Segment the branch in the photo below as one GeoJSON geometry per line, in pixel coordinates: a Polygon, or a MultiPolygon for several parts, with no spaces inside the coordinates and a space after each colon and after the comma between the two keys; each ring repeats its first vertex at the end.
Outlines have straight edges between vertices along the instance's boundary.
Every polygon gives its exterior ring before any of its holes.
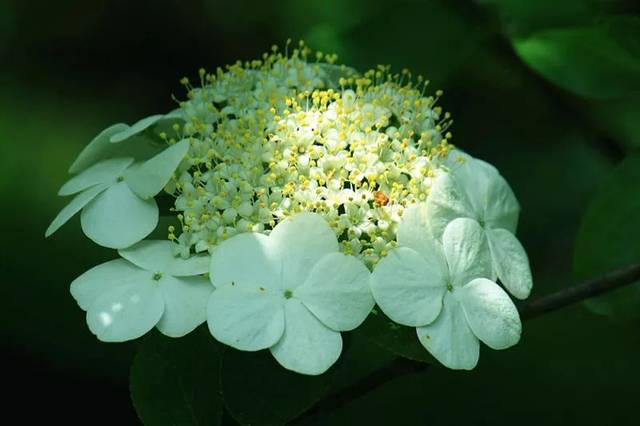
{"type": "MultiPolygon", "coordinates": [[[[545,314],[586,299],[597,296],[640,280],[640,264],[635,264],[624,268],[610,272],[600,277],[594,278],[573,286],[567,287],[528,303],[523,304],[519,309],[522,320],[530,319],[545,314]]],[[[401,376],[423,371],[429,366],[427,364],[398,357],[393,363],[378,370],[359,381],[340,391],[330,395],[296,419],[291,424],[305,424],[324,412],[332,411],[346,405],[377,388],[401,376]]]]}
{"type": "Polygon", "coordinates": [[[533,318],[564,307],[579,301],[594,297],[640,280],[640,263],[610,272],[600,277],[588,280],[580,284],[562,289],[548,295],[522,305],[519,310],[521,318],[524,320],[533,318]]]}

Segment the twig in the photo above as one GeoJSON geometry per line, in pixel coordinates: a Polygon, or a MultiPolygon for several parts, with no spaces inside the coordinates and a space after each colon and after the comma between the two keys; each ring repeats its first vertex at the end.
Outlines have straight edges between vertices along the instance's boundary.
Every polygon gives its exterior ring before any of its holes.
{"type": "Polygon", "coordinates": [[[605,293],[623,286],[628,285],[640,280],[640,264],[636,264],[631,266],[608,273],[600,277],[594,278],[577,285],[568,287],[522,305],[519,310],[522,319],[530,319],[580,301],[605,293]]]}
{"type": "MultiPolygon", "coordinates": [[[[522,305],[519,309],[521,317],[524,321],[564,307],[633,283],[640,280],[640,264],[635,264],[586,281],[574,286],[567,287],[528,303],[522,305]]],[[[378,370],[350,386],[329,396],[307,411],[291,423],[296,425],[305,424],[311,421],[321,413],[332,411],[345,405],[401,376],[423,371],[429,366],[427,364],[398,357],[393,363],[378,370]]]]}

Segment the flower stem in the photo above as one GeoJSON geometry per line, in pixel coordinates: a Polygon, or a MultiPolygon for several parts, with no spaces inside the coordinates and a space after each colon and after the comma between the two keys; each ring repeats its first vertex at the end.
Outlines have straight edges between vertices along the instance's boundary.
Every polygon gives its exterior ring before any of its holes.
{"type": "MultiPolygon", "coordinates": [[[[523,304],[519,307],[520,315],[523,320],[531,319],[562,308],[583,300],[600,295],[635,282],[640,281],[640,263],[607,273],[602,276],[590,279],[574,286],[567,287],[533,301],[523,304]]],[[[353,401],[401,376],[422,372],[428,368],[428,364],[402,358],[398,358],[392,363],[374,372],[346,388],[328,396],[290,423],[297,425],[312,423],[319,415],[347,405],[353,401]]]]}

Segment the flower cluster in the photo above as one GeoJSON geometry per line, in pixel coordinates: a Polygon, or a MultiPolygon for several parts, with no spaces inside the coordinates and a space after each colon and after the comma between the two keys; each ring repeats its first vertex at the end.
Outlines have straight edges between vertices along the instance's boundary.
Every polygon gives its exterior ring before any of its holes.
{"type": "Polygon", "coordinates": [[[175,206],[182,224],[179,237],[173,227],[169,236],[177,240],[182,253],[212,251],[222,241],[238,233],[250,231],[267,233],[285,218],[300,212],[314,212],[325,218],[340,239],[342,252],[356,255],[372,266],[394,246],[396,227],[406,206],[426,199],[437,162],[449,151],[447,128],[452,120],[436,104],[437,98],[423,95],[427,82],[422,79],[410,80],[408,72],[392,75],[385,66],[358,76],[350,69],[332,64],[334,57],[317,55],[316,63],[307,62],[309,50],[302,46],[289,54],[273,53],[258,61],[239,63],[209,75],[202,73],[201,87],[189,87],[188,99],[181,104],[187,123],[180,129],[181,137],[190,140],[190,150],[178,170],[175,186],[177,195],[175,206]]]}
{"type": "Polygon", "coordinates": [[[117,124],[104,130],[84,149],[68,171],[74,175],[58,193],[75,196],[46,229],[48,237],[80,210],[82,229],[89,238],[103,246],[118,249],[120,258],[90,269],[71,284],[71,293],[86,313],[89,329],[102,341],[123,341],[138,338],[156,326],[166,336],[181,337],[206,321],[214,338],[237,349],[252,351],[268,349],[283,367],[304,374],[322,374],[338,359],[342,348],[341,332],[357,328],[377,304],[393,321],[416,328],[419,340],[440,362],[451,368],[473,368],[478,360],[479,340],[496,349],[508,348],[519,340],[521,326],[516,307],[497,281],[516,297],[527,298],[532,285],[527,256],[514,234],[520,208],[509,186],[494,167],[451,148],[450,117],[435,104],[439,96],[425,96],[426,81],[407,72],[393,74],[384,65],[360,75],[348,67],[335,65],[336,56],[312,52],[302,44],[281,54],[276,47],[259,60],[234,64],[209,75],[201,69],[198,88],[183,80],[189,95],[174,112],[146,118],[132,125],[117,124]],[[169,226],[167,240],[145,240],[157,226],[160,211],[155,196],[170,200],[180,226],[169,226]]]}

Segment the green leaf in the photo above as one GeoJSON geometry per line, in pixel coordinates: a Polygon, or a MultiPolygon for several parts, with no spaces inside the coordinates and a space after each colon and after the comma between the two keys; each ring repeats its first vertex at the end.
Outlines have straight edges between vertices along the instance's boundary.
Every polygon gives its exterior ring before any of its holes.
{"type": "Polygon", "coordinates": [[[360,327],[359,330],[372,341],[381,347],[397,355],[411,360],[429,363],[435,363],[434,359],[424,347],[420,344],[416,334],[415,328],[405,326],[397,324],[387,317],[380,309],[376,307],[360,327]]]}
{"type": "Polygon", "coordinates": [[[354,383],[395,360],[395,355],[373,343],[358,330],[348,333],[343,333],[344,347],[339,360],[330,370],[319,376],[307,376],[291,372],[282,367],[276,362],[268,351],[250,352],[237,351],[229,348],[224,355],[222,373],[222,390],[227,408],[234,418],[242,424],[263,425],[280,424],[285,423],[297,417],[331,394],[354,383]]]}
{"type": "Polygon", "coordinates": [[[396,358],[396,354],[389,351],[374,343],[359,328],[349,333],[343,333],[344,345],[343,351],[340,358],[336,364],[328,373],[331,374],[331,392],[335,392],[341,388],[347,387],[386,365],[391,363],[396,358]]]}
{"type": "Polygon", "coordinates": [[[133,404],[142,422],[147,426],[216,425],[220,424],[223,407],[219,386],[219,376],[222,348],[211,336],[205,326],[201,326],[189,335],[179,339],[171,339],[154,332],[146,336],[141,343],[138,353],[132,364],[130,378],[130,391],[133,404]]]}
{"type": "Polygon", "coordinates": [[[241,424],[254,425],[265,425],[282,424],[296,417],[311,407],[326,394],[330,386],[330,374],[326,373],[318,376],[308,376],[295,373],[285,369],[277,363],[268,350],[253,352],[243,352],[229,348],[225,351],[222,370],[222,393],[227,407],[232,416],[241,424]]]}
{"type": "Polygon", "coordinates": [[[516,39],[513,44],[519,56],[533,69],[560,87],[587,98],[607,99],[627,96],[640,93],[640,56],[629,40],[640,38],[640,25],[634,25],[632,20],[626,19],[622,21],[627,24],[624,31],[615,30],[621,19],[612,19],[595,25],[554,29],[538,32],[529,37],[516,39]]]}
{"type": "Polygon", "coordinates": [[[627,147],[640,147],[640,114],[640,97],[635,97],[628,99],[620,99],[595,101],[588,104],[587,108],[593,121],[610,137],[620,142],[627,147]]]}
{"type": "MultiPolygon", "coordinates": [[[[605,181],[595,196],[585,214],[577,238],[573,264],[574,274],[577,279],[585,279],[603,274],[607,272],[640,262],[640,188],[640,155],[634,155],[624,160],[605,181]]],[[[586,305],[594,312],[604,315],[614,316],[619,319],[640,317],[640,285],[634,284],[605,295],[587,301],[586,305]]]]}
{"type": "Polygon", "coordinates": [[[482,3],[496,11],[507,30],[510,34],[525,34],[533,31],[547,28],[583,24],[593,22],[594,18],[599,16],[610,10],[611,6],[602,2],[595,2],[591,0],[539,0],[532,2],[517,0],[483,0],[482,3]]]}

